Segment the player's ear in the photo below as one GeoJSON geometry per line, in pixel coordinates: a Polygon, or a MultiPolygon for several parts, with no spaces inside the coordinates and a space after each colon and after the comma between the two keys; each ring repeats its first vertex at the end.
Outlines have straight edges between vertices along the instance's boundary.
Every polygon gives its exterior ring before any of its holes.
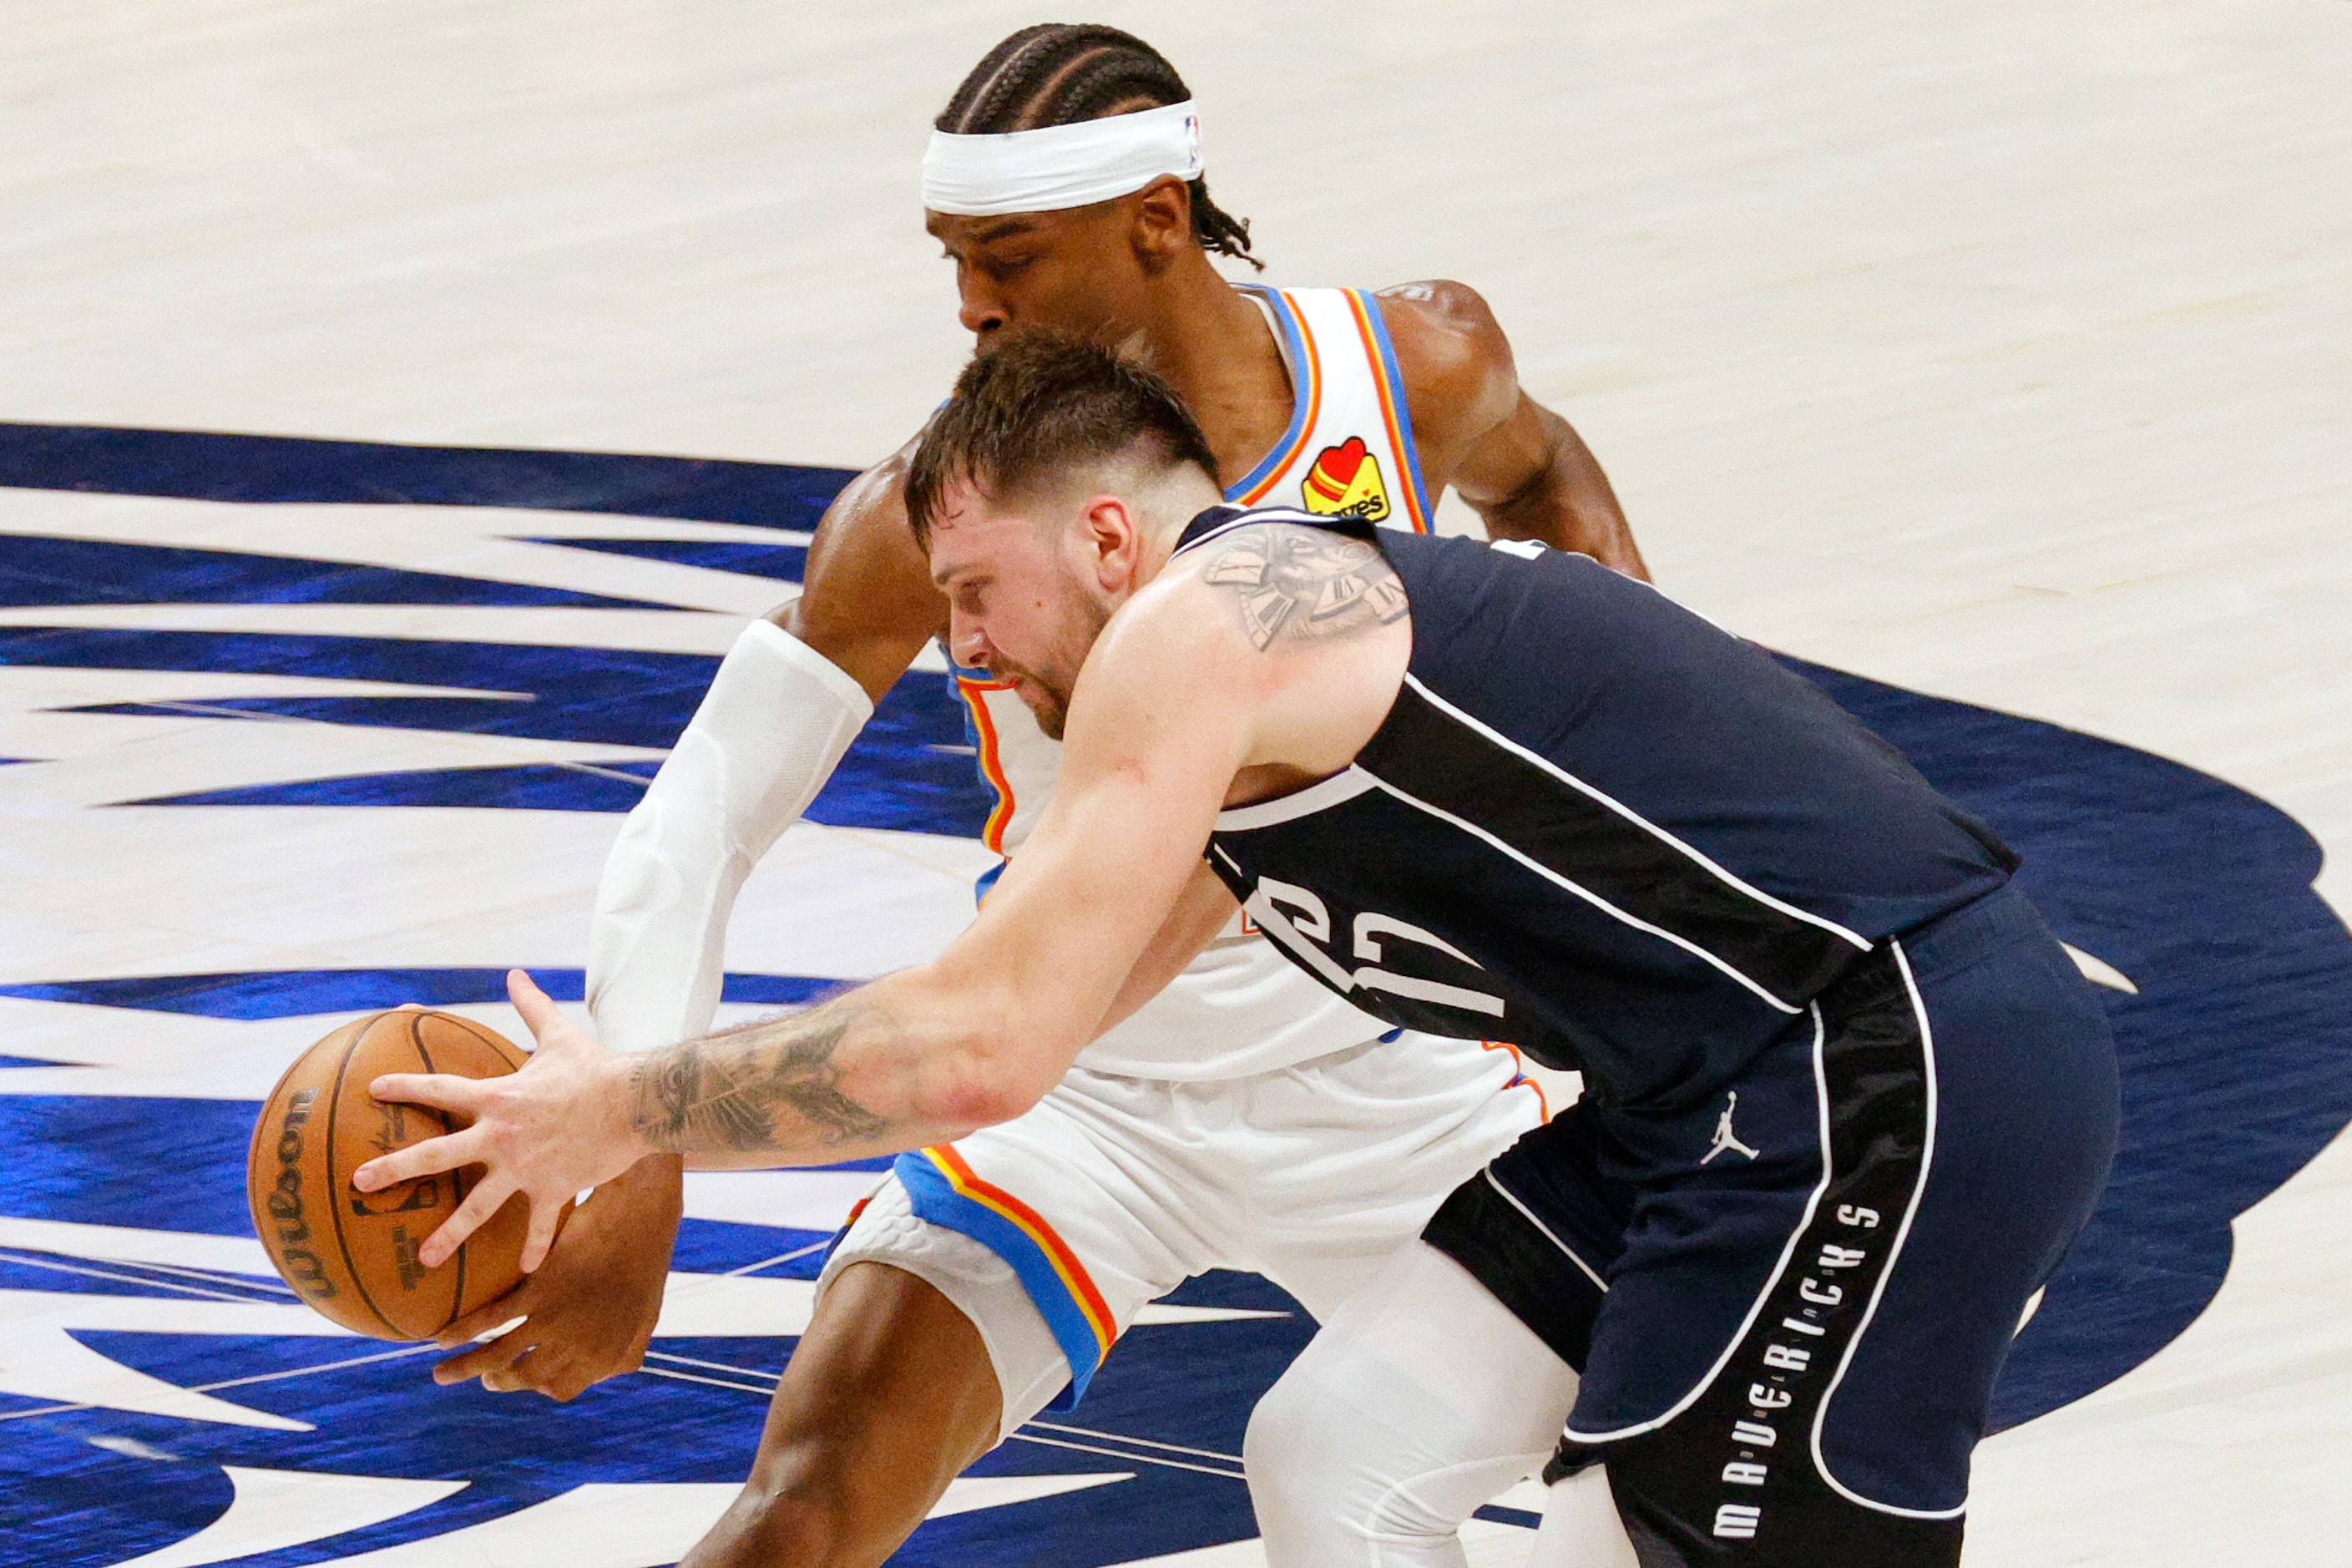
{"type": "Polygon", "coordinates": [[[1099,587],[1114,593],[1130,585],[1142,552],[1142,520],[1119,498],[1104,492],[1087,500],[1081,519],[1088,557],[1099,587]]]}
{"type": "Polygon", "coordinates": [[[1129,244],[1146,274],[1156,274],[1173,263],[1185,248],[1195,247],[1189,189],[1183,182],[1171,175],[1160,177],[1129,199],[1133,205],[1129,244]]]}

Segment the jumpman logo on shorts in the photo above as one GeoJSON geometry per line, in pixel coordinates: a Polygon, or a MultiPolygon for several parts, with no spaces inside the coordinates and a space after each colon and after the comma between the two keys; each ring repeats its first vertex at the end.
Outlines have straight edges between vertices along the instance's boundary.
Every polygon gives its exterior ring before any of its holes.
{"type": "Polygon", "coordinates": [[[1734,1132],[1733,1117],[1737,1105],[1737,1091],[1728,1091],[1728,1104],[1718,1120],[1711,1147],[1700,1163],[1703,1166],[1725,1152],[1737,1152],[1751,1161],[1759,1157],[1759,1150],[1741,1142],[1734,1132]]]}

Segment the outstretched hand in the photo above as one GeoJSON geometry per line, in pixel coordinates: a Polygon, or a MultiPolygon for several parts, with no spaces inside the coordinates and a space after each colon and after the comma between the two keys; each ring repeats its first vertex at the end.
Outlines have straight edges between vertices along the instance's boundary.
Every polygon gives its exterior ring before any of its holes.
{"type": "Polygon", "coordinates": [[[486,1168],[463,1204],[419,1248],[419,1262],[436,1268],[518,1191],[529,1200],[530,1225],[520,1263],[527,1274],[545,1258],[564,1205],[583,1191],[619,1175],[649,1151],[629,1120],[630,1070],[625,1058],[606,1050],[566,1018],[527,974],[517,969],[508,974],[509,998],[536,1039],[537,1049],[520,1070],[505,1077],[479,1079],[447,1075],[391,1074],[374,1079],[369,1090],[377,1100],[426,1105],[470,1125],[368,1162],[353,1173],[353,1185],[364,1193],[472,1164],[486,1168]]]}

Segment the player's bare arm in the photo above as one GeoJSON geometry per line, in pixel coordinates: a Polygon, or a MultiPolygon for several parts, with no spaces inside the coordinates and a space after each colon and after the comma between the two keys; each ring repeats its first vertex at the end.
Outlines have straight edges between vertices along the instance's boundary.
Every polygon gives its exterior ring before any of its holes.
{"type": "Polygon", "coordinates": [[[912,444],[856,478],[831,503],[816,529],[804,566],[803,592],[772,614],[771,620],[851,676],[877,702],[896,684],[927,642],[945,630],[946,610],[908,524],[902,489],[912,444]]]}
{"type": "MultiPolygon", "coordinates": [[[[921,972],[909,972],[800,1016],[754,1023],[631,1060],[628,1081],[629,1123],[647,1146],[680,1156],[696,1169],[723,1166],[744,1155],[761,1166],[894,1152],[954,1136],[1025,1110],[1076,1054],[1076,1047],[1018,1063],[996,1043],[936,1027],[938,1016],[926,1008],[921,972]],[[959,1085],[937,1091],[905,1075],[874,1070],[874,1063],[961,1051],[959,1085]],[[927,1017],[935,1026],[917,1040],[927,1017]]],[[[1230,893],[1204,866],[1197,868],[1106,1006],[1095,1032],[1118,1022],[1179,973],[1227,921],[1234,906],[1230,893]]],[[[1012,1022],[1003,1029],[1008,1038],[1024,1026],[1012,1022]]]]}
{"type": "Polygon", "coordinates": [[[764,1164],[808,1163],[886,1153],[948,1140],[1017,1114],[1046,1091],[1093,1034],[1178,896],[1200,871],[1200,849],[1234,770],[1202,763],[1198,726],[1179,724],[1163,702],[1151,723],[1120,727],[1157,736],[1124,750],[1111,767],[1072,766],[1045,821],[972,926],[935,963],[885,978],[807,1013],[632,1058],[604,1052],[519,974],[510,982],[514,1002],[541,1043],[526,1070],[498,1081],[394,1077],[373,1086],[378,1097],[439,1105],[474,1120],[467,1130],[373,1162],[355,1178],[364,1191],[428,1171],[482,1162],[489,1168],[474,1191],[497,1196],[461,1207],[420,1253],[437,1264],[516,1190],[530,1195],[535,1224],[524,1263],[536,1267],[564,1195],[601,1182],[656,1149],[683,1154],[689,1164],[755,1153],[764,1164]],[[1177,808],[1177,784],[1189,783],[1189,811],[1177,808]]]}
{"type": "Polygon", "coordinates": [[[937,964],[888,979],[794,1018],[749,1026],[638,1058],[630,1081],[632,1126],[649,1145],[699,1164],[731,1157],[850,1157],[1006,1118],[1028,1107],[1087,1040],[1157,992],[1223,925],[1234,908],[1229,891],[1198,862],[1205,816],[1197,837],[1162,833],[1138,856],[1124,815],[1150,795],[1151,780],[1181,774],[1209,808],[1277,792],[1341,766],[1377,717],[1368,703],[1328,705],[1329,645],[1351,644],[1406,618],[1405,598],[1386,562],[1369,545],[1309,531],[1261,525],[1243,529],[1111,624],[1089,668],[1088,695],[1074,703],[1061,789],[1036,836],[991,898],[982,921],[937,964]],[[908,1068],[961,1050],[963,1084],[936,1102],[908,1068]],[[1242,752],[1239,767],[1213,762],[1251,718],[1271,731],[1283,761],[1242,752]],[[1215,600],[1226,668],[1202,658],[1194,599],[1215,600]],[[1165,903],[1145,905],[1121,889],[1160,887],[1175,855],[1192,869],[1165,903]],[[998,1020],[992,1039],[944,1026],[959,1010],[998,1020]],[[1197,685],[1171,693],[1162,673],[1181,648],[1197,685]],[[1034,1060],[1012,1060],[1016,1042],[1040,1043],[1034,1060]],[[1082,953],[1101,961],[1082,973],[1070,967],[1082,953]],[[1165,910],[1156,933],[1138,914],[1165,910]],[[900,1068],[866,1074],[865,1061],[900,1068]]]}
{"type": "Polygon", "coordinates": [[[1569,422],[1528,395],[1519,384],[1509,342],[1482,297],[1465,284],[1443,280],[1409,283],[1376,295],[1395,347],[1432,490],[1448,483],[1482,516],[1490,537],[1536,540],[1560,549],[1588,553],[1619,571],[1646,581],[1649,574],[1616,497],[1600,465],[1569,422]]]}
{"type": "MultiPolygon", "coordinates": [[[[1410,653],[1410,620],[1391,574],[1370,545],[1255,525],[1216,542],[1113,616],[1094,646],[1070,710],[1062,784],[1037,832],[972,925],[934,963],[887,977],[811,1011],[631,1058],[603,1051],[519,974],[513,996],[541,1046],[525,1071],[494,1081],[402,1075],[381,1079],[373,1091],[471,1117],[468,1129],[370,1163],[357,1175],[362,1191],[466,1163],[486,1163],[485,1177],[421,1255],[444,1258],[517,1190],[530,1198],[534,1226],[524,1261],[536,1265],[563,1200],[656,1151],[719,1163],[810,1163],[891,1152],[949,1139],[1018,1114],[1042,1096],[1129,997],[1134,973],[1180,968],[1214,927],[1169,918],[1204,875],[1200,855],[1221,806],[1280,792],[1343,767],[1382,718],[1410,653]],[[1184,945],[1154,954],[1163,936],[1184,945]]],[[[1150,573],[1149,542],[1128,538],[1130,582],[1150,573]]]]}
{"type": "MultiPolygon", "coordinates": [[[[658,1318],[673,1243],[683,1210],[683,1161],[674,1153],[654,1152],[601,1186],[567,1223],[561,1244],[518,1289],[447,1326],[438,1342],[457,1352],[435,1368],[436,1380],[447,1384],[478,1377],[493,1392],[532,1390],[566,1401],[598,1381],[636,1368],[658,1318]],[[486,1342],[472,1342],[506,1323],[514,1325],[486,1342]]],[[[775,613],[776,624],[846,673],[875,700],[887,692],[944,622],[943,607],[908,528],[901,493],[907,455],[903,450],[852,481],[829,507],[811,544],[803,593],[775,613]]]]}

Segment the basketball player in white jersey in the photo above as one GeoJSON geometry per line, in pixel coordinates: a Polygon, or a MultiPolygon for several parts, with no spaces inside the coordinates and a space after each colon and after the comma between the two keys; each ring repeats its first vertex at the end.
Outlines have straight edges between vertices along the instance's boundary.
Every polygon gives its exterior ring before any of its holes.
{"type": "MultiPolygon", "coordinates": [[[[1056,1397],[1075,1398],[1139,1308],[1196,1272],[1231,1267],[1266,1274],[1323,1320],[1467,1177],[1542,1117],[1540,1095],[1506,1049],[1398,1034],[1311,983],[1240,922],[1159,998],[1090,1048],[1060,1089],[1016,1121],[903,1158],[830,1258],[813,1321],[783,1374],[751,1484],[688,1564],[879,1563],[963,1468],[1056,1397]]],[[[1607,480],[1570,426],[1519,390],[1507,342],[1475,293],[1458,284],[1281,290],[1227,283],[1207,252],[1246,258],[1246,229],[1207,200],[1196,114],[1173,68],[1140,41],[1109,27],[1049,26],[1016,32],[974,68],[942,116],[924,168],[929,227],[956,263],[963,321],[981,345],[1016,322],[1071,331],[1144,356],[1190,400],[1235,501],[1293,504],[1426,531],[1435,497],[1450,483],[1497,537],[1538,539],[1644,574],[1607,480]]],[[[817,531],[802,596],[747,631],[616,846],[600,893],[588,987],[599,1037],[619,1050],[651,1050],[704,1031],[717,1005],[727,913],[751,866],[811,802],[879,700],[948,621],[902,504],[904,450],[848,486],[817,531]]],[[[651,1331],[681,1200],[679,1162],[657,1156],[598,1191],[520,1293],[451,1328],[450,1345],[523,1312],[523,1325],[446,1363],[436,1376],[565,1397],[636,1363],[651,1331]]],[[[1020,668],[957,671],[996,805],[984,837],[1010,856],[1035,821],[1058,765],[1058,716],[1031,713],[1042,688],[1020,668]]],[[[1470,1508],[1542,1463],[1558,1434],[1538,1424],[1492,1477],[1456,1478],[1470,1508]]],[[[1443,1521],[1432,1563],[1460,1552],[1443,1521]]]]}

